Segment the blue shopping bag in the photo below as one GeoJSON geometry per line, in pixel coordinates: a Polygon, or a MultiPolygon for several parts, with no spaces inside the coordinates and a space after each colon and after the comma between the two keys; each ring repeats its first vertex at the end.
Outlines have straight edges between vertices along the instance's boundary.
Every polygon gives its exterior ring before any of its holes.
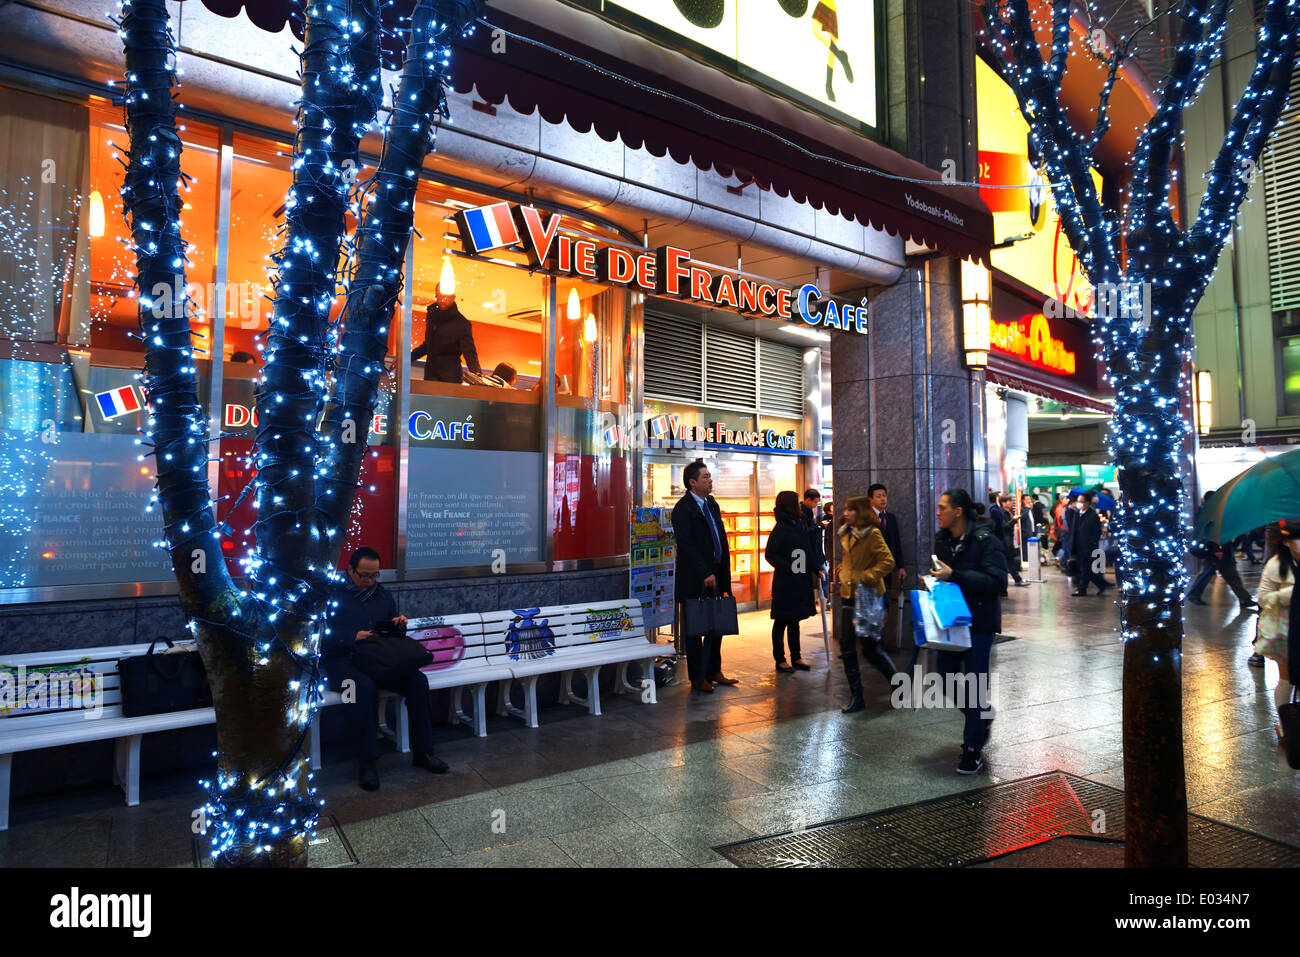
{"type": "Polygon", "coordinates": [[[959,586],[951,582],[935,581],[930,587],[930,596],[936,619],[942,628],[949,628],[959,626],[970,626],[972,619],[969,607],[959,586]]]}
{"type": "Polygon", "coordinates": [[[931,592],[914,590],[910,594],[910,603],[914,633],[914,642],[918,648],[930,648],[938,650],[963,651],[970,649],[971,645],[969,626],[941,627],[935,615],[931,592]]]}

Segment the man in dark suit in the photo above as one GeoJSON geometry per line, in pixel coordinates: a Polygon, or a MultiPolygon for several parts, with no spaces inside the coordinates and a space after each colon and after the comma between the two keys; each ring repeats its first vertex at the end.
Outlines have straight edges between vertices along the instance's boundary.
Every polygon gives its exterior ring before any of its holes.
{"type": "Polygon", "coordinates": [[[1099,596],[1110,586],[1103,575],[1094,568],[1094,563],[1100,556],[1101,524],[1100,517],[1093,507],[1094,493],[1087,490],[1080,498],[1082,508],[1071,527],[1072,555],[1078,568],[1073,595],[1082,596],[1087,594],[1088,583],[1096,583],[1099,596]]]}
{"type": "MultiPolygon", "coordinates": [[[[1015,543],[1015,520],[1013,516],[1015,505],[1014,496],[1004,493],[999,496],[998,510],[1001,520],[1000,525],[995,522],[1001,533],[1007,560],[1008,571],[1018,587],[1028,585],[1022,578],[1020,571],[1021,563],[1021,554],[1015,543]]],[[[1005,589],[1000,597],[1009,597],[1005,589]]]]}
{"type": "Polygon", "coordinates": [[[887,489],[883,484],[875,483],[868,488],[868,498],[879,521],[882,535],[895,563],[894,569],[885,578],[887,614],[883,636],[888,646],[896,648],[900,646],[898,623],[900,605],[898,598],[907,574],[901,539],[901,532],[897,518],[887,511],[888,497],[887,489]]]}
{"type": "Polygon", "coordinates": [[[482,373],[474,341],[471,323],[460,312],[455,303],[455,295],[445,295],[439,290],[434,303],[426,311],[425,340],[410,354],[413,362],[425,357],[424,380],[458,383],[462,383],[461,356],[464,356],[466,368],[477,375],[482,373]]]}
{"type": "MultiPolygon", "coordinates": [[[[711,495],[713,478],[701,460],[685,466],[682,477],[687,491],[673,509],[672,522],[676,546],[676,596],[679,602],[697,599],[706,594],[730,594],[730,558],[726,531],[717,502],[711,495]]],[[[682,639],[686,652],[689,677],[693,691],[712,692],[716,684],[735,685],[739,681],[722,675],[720,652],[722,636],[718,634],[698,635],[683,634],[682,639]]]]}

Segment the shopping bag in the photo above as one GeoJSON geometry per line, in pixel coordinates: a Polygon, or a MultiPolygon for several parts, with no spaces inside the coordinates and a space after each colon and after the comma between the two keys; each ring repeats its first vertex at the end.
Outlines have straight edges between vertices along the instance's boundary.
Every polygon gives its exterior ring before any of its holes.
{"type": "Polygon", "coordinates": [[[968,650],[971,646],[969,626],[955,626],[944,628],[940,626],[934,612],[931,594],[927,591],[913,590],[910,593],[910,603],[914,632],[914,641],[917,647],[960,651],[968,650]]]}
{"type": "Polygon", "coordinates": [[[122,714],[124,718],[212,707],[213,700],[202,659],[197,651],[154,652],[155,645],[162,640],[170,650],[175,647],[172,641],[164,637],[153,641],[145,654],[122,658],[118,665],[122,714]]]}
{"type": "Polygon", "coordinates": [[[682,600],[682,635],[705,635],[709,634],[730,635],[739,634],[737,611],[734,597],[729,595],[719,596],[706,595],[696,599],[682,600]]]}
{"type": "Polygon", "coordinates": [[[855,588],[854,609],[854,627],[859,636],[879,636],[884,626],[886,609],[884,595],[859,583],[855,588]]]}
{"type": "Polygon", "coordinates": [[[929,588],[932,606],[940,626],[946,628],[971,624],[971,612],[959,586],[951,582],[935,581],[929,588]]]}

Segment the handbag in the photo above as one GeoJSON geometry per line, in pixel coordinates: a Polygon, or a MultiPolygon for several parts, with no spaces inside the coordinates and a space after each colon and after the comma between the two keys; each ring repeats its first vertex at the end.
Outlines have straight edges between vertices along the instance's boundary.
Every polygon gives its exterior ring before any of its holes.
{"type": "Polygon", "coordinates": [[[715,594],[694,599],[683,599],[681,635],[739,635],[738,617],[735,598],[730,595],[719,595],[715,594]]]}
{"type": "Polygon", "coordinates": [[[886,612],[885,595],[868,588],[860,582],[855,589],[853,618],[854,628],[859,637],[872,636],[879,636],[884,626],[886,612]]]}
{"type": "Polygon", "coordinates": [[[910,593],[915,645],[919,648],[932,648],[940,650],[961,651],[969,650],[971,646],[970,626],[953,626],[946,629],[940,626],[934,613],[931,592],[912,589],[910,593]]]}
{"type": "Polygon", "coordinates": [[[355,667],[373,680],[379,688],[392,691],[403,690],[412,673],[432,664],[433,654],[421,644],[405,634],[404,629],[374,631],[370,638],[355,643],[352,658],[355,667]]]}
{"type": "Polygon", "coordinates": [[[170,639],[161,637],[151,643],[145,654],[122,658],[118,663],[122,716],[132,717],[212,707],[213,699],[202,658],[198,651],[154,652],[157,641],[163,641],[170,650],[176,647],[170,639]]]}
{"type": "Polygon", "coordinates": [[[1289,703],[1282,705],[1277,709],[1279,721],[1284,736],[1286,759],[1291,768],[1300,770],[1300,688],[1293,686],[1291,699],[1289,703]]]}

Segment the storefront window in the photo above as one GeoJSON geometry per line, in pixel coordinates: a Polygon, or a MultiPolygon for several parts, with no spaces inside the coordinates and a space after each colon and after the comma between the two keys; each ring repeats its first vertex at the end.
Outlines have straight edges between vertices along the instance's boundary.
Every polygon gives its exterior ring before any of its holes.
{"type": "MultiPolygon", "coordinates": [[[[145,512],[153,488],[152,467],[139,461],[136,440],[144,424],[144,396],[136,377],[143,365],[131,257],[120,198],[123,170],[120,161],[126,138],[119,112],[103,101],[75,104],[10,90],[0,90],[0,227],[9,239],[0,263],[0,422],[0,535],[6,543],[0,586],[23,587],[169,580],[171,573],[165,554],[152,546],[161,531],[156,513],[145,512]]],[[[184,235],[191,245],[189,275],[200,402],[206,412],[210,377],[210,328],[204,291],[211,282],[217,201],[216,132],[191,123],[182,133],[189,190],[182,193],[184,235]]]]}
{"type": "Polygon", "coordinates": [[[544,559],[545,533],[542,524],[542,362],[548,291],[545,278],[508,265],[458,256],[459,240],[450,232],[455,211],[477,204],[457,191],[427,183],[420,188],[415,215],[413,314],[411,349],[410,411],[407,423],[410,451],[407,486],[406,569],[491,566],[503,568],[544,559]]]}
{"type": "Polygon", "coordinates": [[[561,281],[562,306],[557,321],[557,385],[553,500],[554,556],[555,560],[588,559],[628,553],[631,500],[629,375],[630,351],[629,293],[623,290],[561,281]]]}
{"type": "Polygon", "coordinates": [[[1280,344],[1281,360],[1281,371],[1283,415],[1300,415],[1300,336],[1281,340],[1280,344]]]}

